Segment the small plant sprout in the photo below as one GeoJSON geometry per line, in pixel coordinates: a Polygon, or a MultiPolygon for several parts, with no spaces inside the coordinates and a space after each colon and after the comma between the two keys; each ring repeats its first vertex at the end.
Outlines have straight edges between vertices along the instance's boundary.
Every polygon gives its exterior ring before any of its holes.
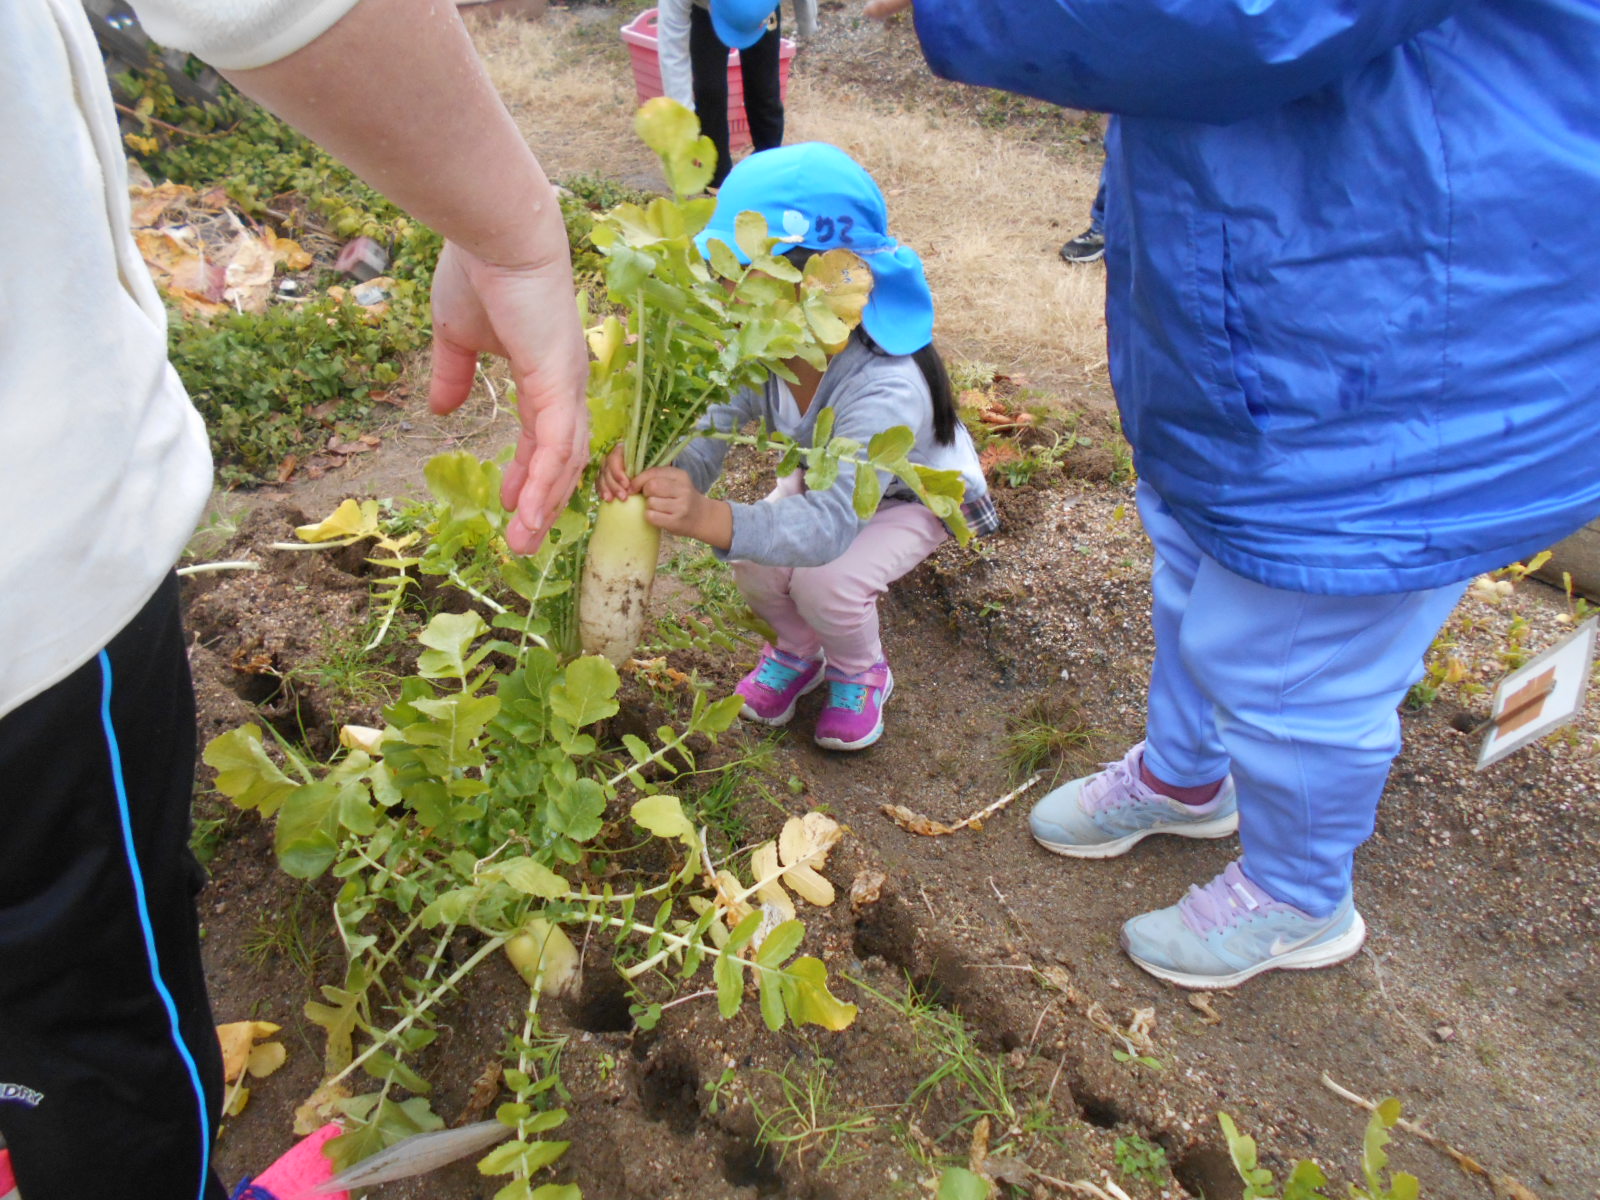
{"type": "MultiPolygon", "coordinates": [[[[1401,1104],[1392,1098],[1375,1105],[1365,1133],[1361,1158],[1363,1184],[1350,1184],[1348,1192],[1350,1200],[1419,1200],[1420,1188],[1417,1178],[1405,1172],[1388,1173],[1387,1147],[1391,1139],[1390,1131],[1401,1119],[1401,1104]]],[[[1272,1172],[1258,1163],[1258,1150],[1254,1139],[1239,1132],[1233,1120],[1224,1112],[1218,1115],[1234,1167],[1244,1184],[1243,1200],[1277,1200],[1280,1194],[1272,1172]]],[[[1313,1160],[1300,1160],[1282,1184],[1281,1200],[1333,1200],[1331,1194],[1322,1190],[1329,1182],[1325,1171],[1313,1160]]]]}

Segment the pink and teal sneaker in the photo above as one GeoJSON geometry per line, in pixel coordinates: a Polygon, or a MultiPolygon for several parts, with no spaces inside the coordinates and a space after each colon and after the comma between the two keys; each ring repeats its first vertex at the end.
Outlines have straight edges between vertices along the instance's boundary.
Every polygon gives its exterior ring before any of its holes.
{"type": "Polygon", "coordinates": [[[828,749],[849,751],[867,748],[881,737],[884,727],[882,711],[893,690],[893,675],[887,663],[881,661],[866,671],[848,676],[830,665],[825,671],[830,695],[819,716],[814,737],[817,744],[828,749]]]}
{"type": "Polygon", "coordinates": [[[824,663],[822,659],[811,660],[789,654],[767,643],[754,669],[736,685],[735,691],[746,699],[740,713],[743,718],[772,726],[782,726],[792,718],[799,698],[822,684],[824,663]]]}

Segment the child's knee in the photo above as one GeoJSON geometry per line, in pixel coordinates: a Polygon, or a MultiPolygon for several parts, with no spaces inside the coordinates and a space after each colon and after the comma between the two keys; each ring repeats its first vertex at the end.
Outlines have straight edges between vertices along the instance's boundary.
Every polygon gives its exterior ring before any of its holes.
{"type": "Polygon", "coordinates": [[[789,593],[791,572],[787,569],[745,562],[736,562],[731,565],[736,585],[747,599],[756,601],[784,597],[789,593]]]}
{"type": "Polygon", "coordinates": [[[848,630],[858,626],[869,617],[876,603],[877,595],[856,586],[852,580],[826,567],[795,569],[790,582],[790,594],[797,608],[810,626],[820,632],[848,630]]]}

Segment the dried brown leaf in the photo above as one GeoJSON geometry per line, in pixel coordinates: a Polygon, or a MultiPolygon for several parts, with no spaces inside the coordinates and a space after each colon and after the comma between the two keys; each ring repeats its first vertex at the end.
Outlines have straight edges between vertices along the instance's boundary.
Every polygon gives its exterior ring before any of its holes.
{"type": "Polygon", "coordinates": [[[848,894],[852,910],[857,911],[878,901],[887,878],[884,872],[873,870],[864,870],[856,875],[850,886],[848,894]]]}

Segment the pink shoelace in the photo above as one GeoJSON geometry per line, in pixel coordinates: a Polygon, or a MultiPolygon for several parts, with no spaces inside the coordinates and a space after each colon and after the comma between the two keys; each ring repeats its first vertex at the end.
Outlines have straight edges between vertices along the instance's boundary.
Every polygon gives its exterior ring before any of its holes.
{"type": "Polygon", "coordinates": [[[1181,917],[1196,934],[1203,936],[1211,931],[1225,929],[1258,912],[1275,910],[1300,911],[1276,900],[1243,874],[1238,862],[1228,864],[1223,872],[1204,885],[1192,885],[1178,906],[1181,917]]]}
{"type": "Polygon", "coordinates": [[[1105,770],[1085,784],[1081,793],[1081,803],[1085,812],[1093,814],[1124,805],[1128,796],[1142,797],[1155,795],[1138,776],[1137,764],[1143,756],[1131,752],[1121,760],[1102,764],[1105,770]]]}

